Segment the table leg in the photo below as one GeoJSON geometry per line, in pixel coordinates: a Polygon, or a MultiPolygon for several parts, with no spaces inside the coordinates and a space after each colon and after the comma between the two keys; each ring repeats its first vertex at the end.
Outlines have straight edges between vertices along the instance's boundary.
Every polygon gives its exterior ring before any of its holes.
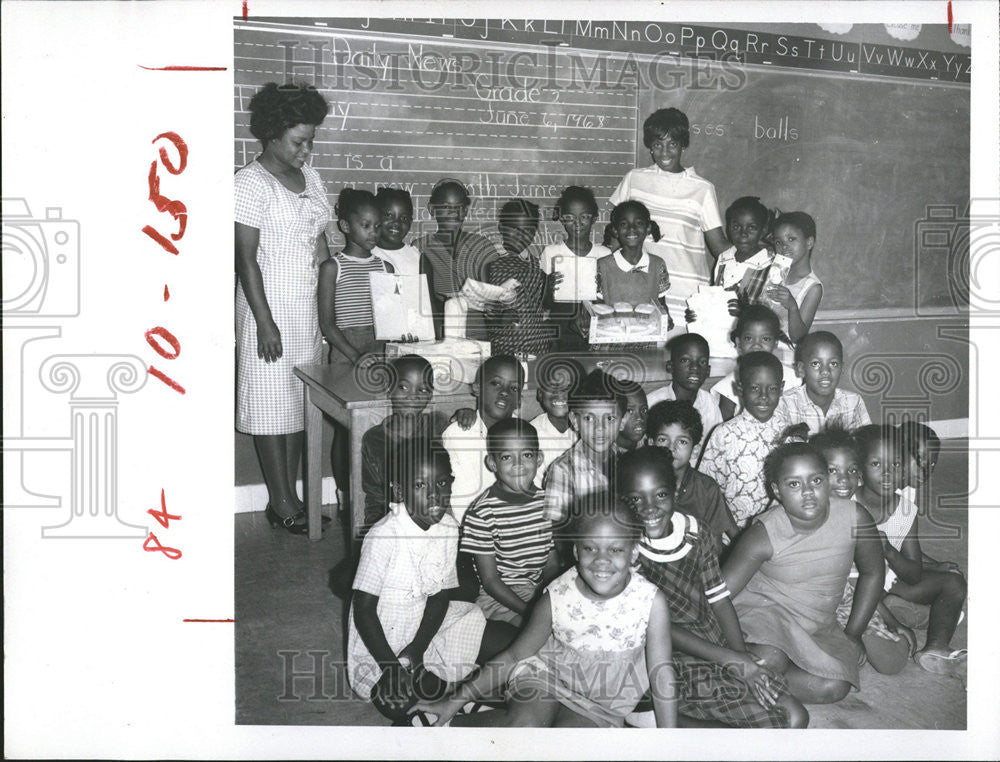
{"type": "Polygon", "coordinates": [[[310,540],[320,540],[322,536],[321,507],[322,503],[322,463],[323,417],[322,411],[311,399],[310,387],[304,384],[305,437],[306,441],[306,495],[307,517],[309,531],[308,535],[310,540]]]}
{"type": "Polygon", "coordinates": [[[346,541],[344,546],[353,552],[357,551],[360,544],[361,530],[364,520],[365,493],[363,488],[362,463],[362,442],[364,433],[367,429],[369,411],[351,410],[350,439],[350,518],[349,523],[352,535],[349,539],[349,546],[346,541]]]}

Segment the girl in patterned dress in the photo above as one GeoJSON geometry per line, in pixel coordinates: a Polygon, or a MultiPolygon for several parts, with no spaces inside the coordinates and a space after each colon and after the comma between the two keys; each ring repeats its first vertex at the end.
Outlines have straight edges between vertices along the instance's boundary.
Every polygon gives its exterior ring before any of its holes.
{"type": "Polygon", "coordinates": [[[304,422],[302,384],[293,374],[294,366],[322,362],[322,340],[318,324],[316,301],[318,263],[330,257],[324,231],[331,214],[321,177],[306,164],[317,128],[328,112],[328,104],[313,87],[268,83],[250,101],[250,132],[262,142],[263,153],[235,174],[236,332],[237,357],[236,430],[252,435],[268,492],[267,517],[273,526],[280,525],[293,534],[306,534],[305,510],[294,489],[300,463],[304,422]]]}
{"type": "Polygon", "coordinates": [[[548,351],[556,333],[545,324],[542,304],[546,280],[537,259],[529,249],[539,227],[540,215],[538,206],[522,199],[513,199],[503,204],[497,218],[505,255],[487,265],[487,281],[498,286],[513,278],[519,283],[513,302],[487,309],[489,334],[492,354],[539,355],[548,351]]]}
{"type": "Polygon", "coordinates": [[[652,583],[631,571],[638,557],[639,526],[633,514],[606,498],[600,511],[589,510],[576,517],[572,527],[576,565],[550,584],[534,607],[527,625],[512,645],[451,696],[435,702],[417,703],[417,709],[435,717],[437,725],[446,725],[455,717],[454,725],[514,727],[621,727],[647,689],[651,689],[657,727],[676,726],[675,680],[671,663],[670,620],[665,596],[652,583]],[[454,717],[464,705],[506,683],[506,708],[454,717]]]}

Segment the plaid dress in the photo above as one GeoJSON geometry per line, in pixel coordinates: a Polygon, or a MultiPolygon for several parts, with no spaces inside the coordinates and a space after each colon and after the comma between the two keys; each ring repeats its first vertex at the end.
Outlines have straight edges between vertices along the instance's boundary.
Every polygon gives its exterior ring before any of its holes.
{"type": "MultiPolygon", "coordinates": [[[[718,646],[728,647],[712,606],[730,595],[720,570],[714,541],[706,529],[693,517],[674,511],[670,533],[654,541],[644,535],[640,543],[639,571],[666,594],[672,626],[681,626],[693,634],[718,646]]],[[[747,685],[722,664],[695,658],[674,649],[673,662],[681,692],[677,711],[692,718],[719,721],[732,726],[747,728],[767,727],[784,728],[789,727],[787,715],[783,707],[765,708],[754,698],[747,685]]],[[[780,694],[787,694],[787,687],[781,677],[771,683],[780,694]]]]}
{"type": "Polygon", "coordinates": [[[302,384],[292,371],[295,366],[322,362],[322,339],[318,322],[317,300],[318,266],[314,254],[318,239],[330,218],[330,208],[320,175],[308,165],[302,168],[306,183],[303,193],[294,193],[286,188],[256,160],[235,174],[235,222],[257,229],[259,233],[257,256],[268,306],[281,335],[282,357],[266,364],[257,354],[257,326],[240,282],[236,287],[236,348],[237,352],[236,429],[254,435],[278,435],[301,431],[304,426],[302,384]]]}

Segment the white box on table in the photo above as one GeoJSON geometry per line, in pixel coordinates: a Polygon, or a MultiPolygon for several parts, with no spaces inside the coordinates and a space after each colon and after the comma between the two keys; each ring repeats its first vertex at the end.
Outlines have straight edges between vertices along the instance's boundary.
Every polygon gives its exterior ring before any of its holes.
{"type": "Polygon", "coordinates": [[[387,361],[408,354],[416,354],[422,356],[430,362],[434,373],[435,391],[447,393],[459,390],[462,384],[471,384],[479,367],[485,359],[489,358],[491,353],[489,342],[470,339],[446,338],[441,341],[432,342],[424,341],[412,343],[391,342],[386,345],[386,355],[387,361]]]}
{"type": "Polygon", "coordinates": [[[596,305],[589,301],[582,302],[590,317],[589,344],[662,343],[667,340],[669,321],[668,315],[662,305],[651,299],[647,304],[651,307],[647,314],[638,314],[633,310],[640,305],[629,305],[631,312],[624,310],[624,305],[614,308],[609,305],[596,305]],[[604,308],[612,308],[614,312],[603,314],[604,308]]]}

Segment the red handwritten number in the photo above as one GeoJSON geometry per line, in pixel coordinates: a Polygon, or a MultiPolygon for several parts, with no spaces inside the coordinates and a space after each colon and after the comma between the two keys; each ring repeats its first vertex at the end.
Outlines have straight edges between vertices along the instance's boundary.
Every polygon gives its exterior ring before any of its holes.
{"type": "Polygon", "coordinates": [[[145,337],[148,344],[162,357],[169,360],[175,359],[179,356],[181,349],[180,343],[172,333],[162,326],[157,326],[145,332],[145,337]],[[160,342],[153,337],[157,337],[166,341],[170,346],[173,351],[169,352],[161,346],[160,342]]]}
{"type": "MultiPolygon", "coordinates": [[[[186,232],[187,212],[185,204],[177,200],[172,200],[160,193],[160,182],[157,171],[157,161],[151,162],[148,176],[149,200],[153,202],[159,212],[168,212],[178,223],[177,233],[171,233],[170,238],[174,241],[180,240],[186,232]]],[[[158,150],[160,161],[168,172],[173,175],[180,175],[186,168],[188,152],[188,147],[181,137],[173,132],[165,132],[157,136],[152,142],[162,139],[167,139],[173,144],[178,153],[179,164],[175,165],[171,160],[165,148],[161,146],[158,150]]],[[[179,253],[175,245],[152,226],[146,225],[141,230],[168,252],[175,255],[179,253]]]]}
{"type": "Polygon", "coordinates": [[[162,545],[154,533],[150,532],[143,544],[143,549],[148,552],[160,551],[168,558],[172,560],[176,560],[182,557],[182,553],[178,548],[167,547],[162,545]]]}
{"type": "Polygon", "coordinates": [[[154,143],[162,138],[165,138],[172,142],[178,152],[179,160],[179,167],[175,167],[169,158],[165,148],[159,147],[159,153],[160,159],[169,173],[173,175],[178,175],[182,173],[186,167],[188,151],[188,147],[182,138],[177,134],[171,131],[159,134],[152,142],[154,143]]]}
{"type": "Polygon", "coordinates": [[[147,512],[151,515],[165,528],[169,528],[169,521],[174,520],[178,521],[182,519],[182,515],[176,515],[168,513],[166,509],[165,498],[165,491],[161,489],[161,510],[148,509],[147,512]]]}

